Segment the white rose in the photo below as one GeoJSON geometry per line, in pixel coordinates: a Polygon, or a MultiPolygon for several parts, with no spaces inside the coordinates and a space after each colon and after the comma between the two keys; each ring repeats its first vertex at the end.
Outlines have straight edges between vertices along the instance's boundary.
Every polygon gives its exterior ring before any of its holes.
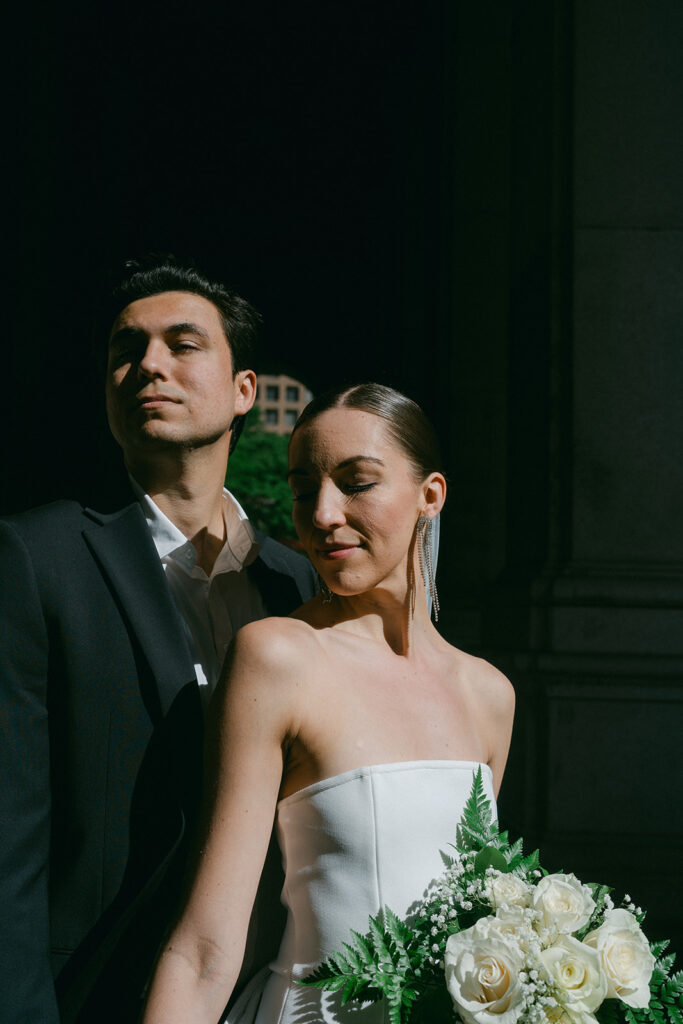
{"type": "Polygon", "coordinates": [[[600,1006],[607,994],[607,980],[602,970],[599,954],[592,948],[570,936],[564,935],[557,940],[556,944],[540,953],[541,960],[551,980],[560,989],[558,999],[571,1016],[577,1015],[590,1014],[600,1006]]]}
{"type": "Polygon", "coordinates": [[[655,962],[647,940],[634,916],[624,909],[607,911],[603,924],[584,938],[585,943],[597,950],[608,984],[607,997],[620,999],[632,1008],[646,1008],[650,1000],[649,985],[655,962]]]}
{"type": "Polygon", "coordinates": [[[574,1011],[558,1004],[556,1007],[543,1007],[544,1019],[544,1024],[598,1024],[597,1019],[593,1014],[579,1011],[574,1011]]]}
{"type": "Polygon", "coordinates": [[[570,934],[587,925],[595,907],[590,888],[581,882],[572,874],[554,874],[543,877],[533,891],[532,906],[541,913],[537,927],[541,930],[547,930],[552,934],[570,934]]]}
{"type": "Polygon", "coordinates": [[[488,877],[486,888],[487,896],[492,905],[497,909],[500,905],[525,907],[529,905],[532,888],[529,884],[515,874],[497,872],[488,877]]]}
{"type": "Polygon", "coordinates": [[[468,930],[450,936],[447,942],[444,959],[446,983],[457,1012],[466,1024],[515,1024],[523,1010],[523,991],[519,975],[523,968],[523,955],[517,944],[496,927],[493,918],[483,918],[468,930]]]}

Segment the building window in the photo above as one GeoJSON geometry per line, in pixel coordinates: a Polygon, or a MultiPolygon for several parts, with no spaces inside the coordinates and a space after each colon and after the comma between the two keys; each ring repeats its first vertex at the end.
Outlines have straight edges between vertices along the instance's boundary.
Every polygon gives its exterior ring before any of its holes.
{"type": "Polygon", "coordinates": [[[299,386],[287,385],[286,388],[286,401],[295,403],[299,401],[299,386]]]}
{"type": "Polygon", "coordinates": [[[278,425],[278,410],[276,409],[270,408],[265,410],[265,423],[268,425],[278,425]]]}
{"type": "Polygon", "coordinates": [[[266,386],[266,397],[265,395],[267,401],[277,402],[279,399],[279,385],[274,385],[270,384],[266,386]]]}
{"type": "Polygon", "coordinates": [[[285,425],[289,427],[294,427],[296,423],[298,417],[298,413],[296,409],[286,409],[284,415],[285,425]]]}

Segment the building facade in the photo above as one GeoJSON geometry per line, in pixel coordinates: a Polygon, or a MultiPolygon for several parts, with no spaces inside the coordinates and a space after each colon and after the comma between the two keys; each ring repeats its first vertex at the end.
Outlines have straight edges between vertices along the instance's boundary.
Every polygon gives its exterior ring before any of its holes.
{"type": "Polygon", "coordinates": [[[300,414],[313,396],[310,390],[301,382],[285,375],[258,374],[257,403],[262,413],[262,422],[266,431],[283,435],[290,434],[300,414]]]}

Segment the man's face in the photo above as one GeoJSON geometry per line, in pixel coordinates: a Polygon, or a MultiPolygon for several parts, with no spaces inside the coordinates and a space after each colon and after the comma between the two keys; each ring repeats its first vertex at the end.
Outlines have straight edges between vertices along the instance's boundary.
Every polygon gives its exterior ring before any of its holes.
{"type": "Polygon", "coordinates": [[[231,355],[217,308],[203,297],[191,293],[171,291],[133,301],[118,315],[110,334],[106,388],[107,413],[112,433],[125,452],[133,454],[136,450],[193,449],[223,441],[227,444],[231,424],[235,416],[246,413],[253,403],[253,389],[242,387],[244,374],[233,375],[231,355]]]}

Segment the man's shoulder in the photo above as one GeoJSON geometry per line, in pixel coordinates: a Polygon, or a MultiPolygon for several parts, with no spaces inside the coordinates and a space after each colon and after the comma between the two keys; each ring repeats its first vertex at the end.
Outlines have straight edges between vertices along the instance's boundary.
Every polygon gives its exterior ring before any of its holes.
{"type": "Polygon", "coordinates": [[[60,500],[1,517],[0,521],[23,535],[52,530],[58,525],[62,529],[70,525],[81,524],[83,520],[85,509],[79,502],[70,500],[60,500]]]}
{"type": "MultiPolygon", "coordinates": [[[[116,519],[127,513],[134,513],[139,506],[134,502],[114,511],[100,512],[93,510],[77,500],[60,500],[0,517],[0,527],[6,536],[18,536],[27,544],[43,545],[54,540],[55,544],[68,545],[70,538],[80,537],[89,528],[103,525],[116,519]]],[[[144,524],[144,518],[140,510],[139,517],[144,524]]]]}
{"type": "Polygon", "coordinates": [[[264,563],[273,569],[295,575],[302,574],[314,576],[314,571],[309,560],[302,554],[264,534],[259,531],[255,531],[257,540],[259,544],[259,556],[264,563]]]}

